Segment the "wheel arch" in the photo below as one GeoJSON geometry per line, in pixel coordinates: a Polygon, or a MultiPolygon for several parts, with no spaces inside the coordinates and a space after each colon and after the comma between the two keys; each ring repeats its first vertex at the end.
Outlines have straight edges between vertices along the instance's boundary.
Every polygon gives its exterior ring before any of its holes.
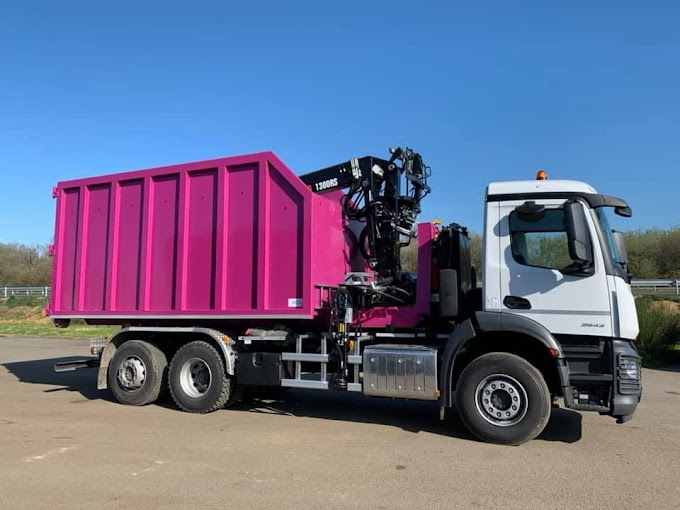
{"type": "Polygon", "coordinates": [[[101,357],[97,381],[97,388],[101,390],[108,387],[107,375],[109,365],[117,349],[128,340],[141,340],[151,343],[166,353],[170,359],[171,350],[176,350],[178,341],[180,344],[199,339],[206,341],[218,350],[221,356],[228,374],[233,376],[235,372],[235,362],[236,354],[232,347],[232,341],[229,335],[214,329],[198,327],[139,327],[131,326],[122,328],[114,333],[109,339],[101,357]],[[160,337],[171,337],[176,342],[166,342],[160,341],[160,337]]]}
{"type": "Polygon", "coordinates": [[[569,383],[568,369],[560,345],[551,333],[539,323],[518,315],[493,312],[478,312],[475,316],[457,325],[448,339],[442,358],[442,368],[440,378],[441,403],[445,407],[453,407],[453,397],[459,377],[463,370],[471,361],[484,354],[491,352],[505,352],[518,355],[533,365],[541,372],[552,393],[559,394],[569,383]]]}

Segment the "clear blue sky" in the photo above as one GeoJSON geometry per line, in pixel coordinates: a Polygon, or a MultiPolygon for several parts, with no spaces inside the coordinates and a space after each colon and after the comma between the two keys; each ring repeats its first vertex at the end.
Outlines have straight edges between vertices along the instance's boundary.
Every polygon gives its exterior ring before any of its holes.
{"type": "Polygon", "coordinates": [[[490,180],[532,178],[539,167],[547,170],[550,177],[585,180],[603,192],[627,198],[635,210],[633,219],[615,224],[622,228],[668,227],[680,224],[680,9],[678,2],[581,1],[559,2],[354,2],[345,0],[338,2],[106,2],[3,2],[0,24],[0,242],[47,243],[52,237],[54,206],[50,189],[59,180],[272,149],[298,174],[365,154],[383,156],[388,146],[408,145],[421,152],[433,171],[433,194],[425,201],[423,220],[442,218],[481,230],[483,189],[490,180]]]}

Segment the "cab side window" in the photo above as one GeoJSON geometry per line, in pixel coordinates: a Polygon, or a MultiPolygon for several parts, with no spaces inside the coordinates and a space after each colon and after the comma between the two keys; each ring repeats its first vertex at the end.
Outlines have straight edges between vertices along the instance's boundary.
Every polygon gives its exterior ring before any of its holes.
{"type": "Polygon", "coordinates": [[[511,212],[509,217],[512,255],[516,262],[523,265],[559,270],[569,266],[572,262],[569,255],[566,229],[563,209],[546,209],[541,218],[530,218],[524,217],[516,211],[511,212]]]}

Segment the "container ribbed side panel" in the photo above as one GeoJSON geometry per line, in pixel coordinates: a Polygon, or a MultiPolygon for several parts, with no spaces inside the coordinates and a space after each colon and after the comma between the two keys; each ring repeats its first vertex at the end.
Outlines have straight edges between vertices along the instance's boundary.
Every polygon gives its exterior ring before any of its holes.
{"type": "Polygon", "coordinates": [[[157,311],[167,311],[175,309],[175,287],[177,263],[177,239],[179,180],[178,174],[151,179],[151,199],[150,208],[152,216],[149,225],[150,249],[151,247],[147,295],[148,310],[157,311]]]}
{"type": "Polygon", "coordinates": [[[323,284],[341,283],[346,268],[342,256],[342,237],[334,233],[343,231],[339,207],[322,208],[329,213],[321,217],[325,227],[314,231],[329,241],[328,234],[333,233],[332,242],[313,242],[312,223],[313,196],[320,202],[331,200],[313,194],[274,154],[266,152],[70,181],[57,185],[56,255],[51,310],[56,318],[88,317],[104,322],[110,317],[112,323],[134,322],[135,318],[196,320],[202,317],[241,320],[259,317],[279,319],[289,317],[311,319],[315,314],[313,267],[324,264],[323,284]],[[320,261],[314,258],[317,249],[320,261]]]}
{"type": "Polygon", "coordinates": [[[112,287],[115,288],[114,310],[138,310],[140,305],[138,289],[140,284],[142,219],[143,197],[143,180],[135,180],[121,183],[119,194],[119,209],[117,222],[118,234],[117,251],[114,255],[117,268],[112,287]]]}
{"type": "Polygon", "coordinates": [[[185,209],[186,225],[184,252],[184,266],[183,297],[182,308],[189,310],[212,310],[215,306],[215,272],[217,209],[217,169],[201,171],[188,173],[185,209]]]}
{"type": "Polygon", "coordinates": [[[106,279],[108,264],[109,220],[111,200],[111,184],[97,186],[86,187],[86,207],[84,213],[84,220],[83,245],[81,265],[81,285],[79,298],[82,309],[89,311],[101,311],[105,309],[106,293],[106,279]]]}
{"type": "Polygon", "coordinates": [[[226,308],[237,310],[254,310],[257,306],[257,271],[258,229],[258,165],[247,165],[245,166],[227,167],[227,248],[226,263],[228,274],[226,281],[226,308]]]}
{"type": "Polygon", "coordinates": [[[59,272],[58,276],[59,294],[58,308],[64,310],[74,310],[75,304],[75,285],[77,244],[79,236],[78,230],[79,216],[80,188],[65,189],[61,199],[63,202],[60,213],[61,217],[61,237],[58,241],[59,256],[59,272]]]}

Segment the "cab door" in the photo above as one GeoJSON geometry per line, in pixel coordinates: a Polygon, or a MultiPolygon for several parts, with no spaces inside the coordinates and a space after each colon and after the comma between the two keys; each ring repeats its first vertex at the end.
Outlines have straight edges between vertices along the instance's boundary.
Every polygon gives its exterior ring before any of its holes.
{"type": "MultiPolygon", "coordinates": [[[[565,220],[564,200],[537,200],[535,205],[542,205],[546,208],[541,216],[528,218],[516,211],[525,201],[508,201],[499,204],[500,278],[500,307],[502,313],[522,315],[541,324],[554,334],[611,336],[612,332],[612,322],[608,288],[603,259],[592,217],[584,210],[593,252],[594,271],[588,276],[565,275],[561,270],[571,264],[565,220]]],[[[585,204],[579,202],[580,207],[586,208],[585,204]]]]}

